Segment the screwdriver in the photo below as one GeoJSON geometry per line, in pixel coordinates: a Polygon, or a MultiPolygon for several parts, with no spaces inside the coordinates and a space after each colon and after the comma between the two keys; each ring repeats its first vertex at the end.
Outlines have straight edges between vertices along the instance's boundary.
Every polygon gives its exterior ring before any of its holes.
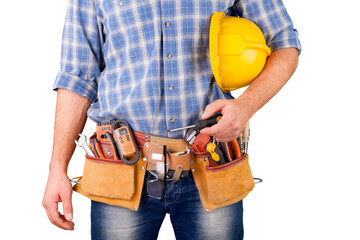
{"type": "Polygon", "coordinates": [[[206,127],[209,127],[217,123],[218,123],[222,116],[221,114],[216,113],[215,115],[207,119],[198,120],[194,125],[191,125],[179,128],[167,130],[167,132],[170,132],[182,130],[190,128],[195,128],[196,132],[200,132],[200,130],[206,127]]]}

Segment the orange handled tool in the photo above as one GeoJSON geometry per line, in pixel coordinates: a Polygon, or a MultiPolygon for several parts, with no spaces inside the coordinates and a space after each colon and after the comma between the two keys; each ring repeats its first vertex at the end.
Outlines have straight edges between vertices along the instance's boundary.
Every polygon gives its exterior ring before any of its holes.
{"type": "Polygon", "coordinates": [[[96,128],[96,137],[100,142],[104,141],[108,141],[106,134],[106,132],[112,133],[111,132],[111,127],[112,121],[101,121],[103,122],[98,122],[96,128]]]}
{"type": "Polygon", "coordinates": [[[112,148],[112,150],[114,154],[114,159],[119,160],[119,154],[117,149],[116,144],[114,140],[113,135],[109,132],[105,132],[105,135],[110,144],[112,148]]]}
{"type": "Polygon", "coordinates": [[[206,152],[206,146],[211,140],[211,136],[206,134],[199,133],[195,138],[191,144],[190,145],[192,149],[196,152],[206,152]]]}
{"type": "Polygon", "coordinates": [[[237,140],[233,140],[229,142],[220,142],[220,144],[219,144],[224,155],[226,162],[230,162],[241,157],[241,151],[240,146],[237,140]]]}
{"type": "Polygon", "coordinates": [[[97,138],[93,138],[93,147],[96,155],[100,158],[106,158],[103,153],[101,148],[100,145],[99,140],[98,142],[97,138]]]}

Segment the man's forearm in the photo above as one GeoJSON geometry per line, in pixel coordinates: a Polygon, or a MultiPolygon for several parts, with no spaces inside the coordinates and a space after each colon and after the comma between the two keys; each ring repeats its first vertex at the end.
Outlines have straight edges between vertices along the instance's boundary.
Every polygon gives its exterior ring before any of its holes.
{"type": "Polygon", "coordinates": [[[65,89],[58,89],[54,131],[53,148],[52,157],[50,165],[50,170],[53,170],[66,172],[70,160],[75,148],[74,140],[78,138],[78,134],[82,131],[86,122],[87,116],[87,111],[91,103],[88,98],[84,97],[65,89]]]}
{"type": "Polygon", "coordinates": [[[281,49],[273,52],[271,56],[269,57],[265,67],[261,74],[254,80],[243,94],[237,98],[238,102],[247,109],[247,114],[249,118],[252,116],[274,96],[286,83],[290,78],[296,69],[298,61],[298,53],[297,49],[293,48],[289,48],[287,49],[281,49]]]}

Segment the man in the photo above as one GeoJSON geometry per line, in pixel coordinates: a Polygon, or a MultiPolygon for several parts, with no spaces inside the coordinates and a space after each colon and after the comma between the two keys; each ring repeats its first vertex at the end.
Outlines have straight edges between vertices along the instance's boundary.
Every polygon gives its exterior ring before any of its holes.
{"type": "MultiPolygon", "coordinates": [[[[183,138],[183,131],[167,133],[166,130],[193,124],[199,118],[207,118],[219,111],[223,116],[219,123],[201,131],[223,142],[232,140],[238,137],[249,119],[281,89],[296,69],[300,45],[297,34],[281,0],[208,0],[157,1],[153,0],[70,0],[63,35],[61,71],[58,75],[54,87],[58,92],[56,112],[53,150],[48,181],[43,200],[43,204],[51,222],[62,229],[73,230],[72,213],[72,187],[67,175],[67,167],[75,147],[74,140],[83,129],[87,116],[94,121],[99,121],[122,118],[128,121],[134,130],[153,135],[171,138],[183,138]],[[208,44],[210,16],[215,12],[225,12],[229,15],[236,15],[253,21],[261,28],[272,52],[262,73],[257,77],[240,97],[233,99],[230,94],[224,94],[216,84],[213,78],[208,53],[208,44]],[[63,202],[63,216],[57,210],[58,202],[63,202]]],[[[242,201],[210,212],[204,212],[194,182],[191,175],[174,183],[169,180],[164,200],[153,199],[143,194],[139,211],[135,211],[92,201],[92,239],[156,239],[165,214],[169,212],[177,239],[243,239],[242,208],[242,201]]]]}

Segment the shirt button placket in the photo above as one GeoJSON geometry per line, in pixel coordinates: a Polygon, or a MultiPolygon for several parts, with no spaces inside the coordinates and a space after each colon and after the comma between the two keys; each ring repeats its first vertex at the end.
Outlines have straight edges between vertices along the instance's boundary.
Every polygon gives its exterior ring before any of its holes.
{"type": "MultiPolygon", "coordinates": [[[[173,16],[170,10],[175,9],[175,1],[170,1],[169,6],[165,7],[163,13],[163,18],[169,20],[163,22],[163,32],[164,36],[163,45],[164,56],[163,54],[164,62],[164,73],[165,73],[164,77],[165,83],[168,89],[165,93],[166,97],[173,99],[173,95],[176,94],[175,87],[176,86],[173,81],[175,76],[174,77],[175,72],[171,71],[176,65],[176,60],[173,54],[177,52],[176,49],[176,45],[171,39],[176,36],[175,27],[174,23],[170,22],[173,16]]],[[[168,116],[167,120],[170,128],[175,128],[177,122],[175,117],[178,115],[178,111],[176,107],[177,103],[173,101],[168,101],[166,106],[167,110],[167,116],[168,116]]]]}
{"type": "Polygon", "coordinates": [[[124,1],[120,0],[122,1],[120,1],[117,3],[121,6],[122,5],[124,5],[124,1]]]}

